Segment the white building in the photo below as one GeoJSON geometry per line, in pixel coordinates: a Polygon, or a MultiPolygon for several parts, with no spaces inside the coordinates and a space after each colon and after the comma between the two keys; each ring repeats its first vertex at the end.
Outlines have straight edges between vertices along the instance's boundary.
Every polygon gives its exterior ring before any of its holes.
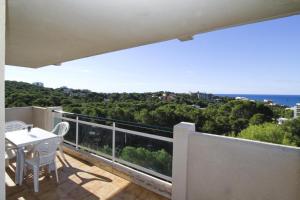
{"type": "Polygon", "coordinates": [[[64,94],[68,94],[69,95],[72,91],[73,90],[65,86],[63,86],[59,88],[62,89],[62,90],[64,94]]]}
{"type": "Polygon", "coordinates": [[[296,106],[293,107],[294,113],[294,118],[296,118],[300,116],[300,103],[297,103],[296,106]]]}
{"type": "Polygon", "coordinates": [[[284,118],[280,117],[282,118],[278,118],[277,121],[279,125],[281,125],[285,122],[289,120],[290,119],[284,118]]]}
{"type": "Polygon", "coordinates": [[[235,97],[235,100],[238,100],[249,101],[249,99],[245,97],[235,97]]]}

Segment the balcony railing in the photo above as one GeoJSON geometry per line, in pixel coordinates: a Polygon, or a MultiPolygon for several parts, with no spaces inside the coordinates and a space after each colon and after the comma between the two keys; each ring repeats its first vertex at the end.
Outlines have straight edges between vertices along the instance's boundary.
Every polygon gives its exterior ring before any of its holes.
{"type": "Polygon", "coordinates": [[[109,167],[106,161],[109,159],[117,173],[131,180],[130,181],[168,198],[176,200],[189,199],[200,197],[204,199],[223,199],[227,197],[231,199],[271,199],[278,200],[285,199],[298,200],[300,195],[299,186],[299,172],[300,148],[247,140],[203,133],[195,132],[195,124],[183,122],[174,126],[173,131],[165,128],[149,126],[117,120],[107,119],[57,111],[52,110],[61,110],[61,107],[51,107],[47,108],[35,107],[27,107],[25,108],[12,108],[6,109],[6,121],[20,120],[38,127],[51,131],[54,125],[60,121],[68,121],[71,126],[69,133],[65,136],[66,142],[75,148],[66,148],[66,152],[92,163],[105,167],[109,167]],[[107,159],[100,160],[95,159],[96,154],[107,159]],[[85,155],[85,150],[93,156],[85,155]],[[138,171],[143,171],[143,174],[138,171]]]}
{"type": "Polygon", "coordinates": [[[65,137],[65,143],[73,146],[78,150],[84,150],[110,160],[114,163],[119,163],[167,181],[172,183],[172,164],[173,136],[173,131],[167,128],[151,126],[123,121],[77,114],[61,111],[54,111],[55,124],[61,121],[67,121],[70,125],[70,129],[68,133],[65,137]]]}

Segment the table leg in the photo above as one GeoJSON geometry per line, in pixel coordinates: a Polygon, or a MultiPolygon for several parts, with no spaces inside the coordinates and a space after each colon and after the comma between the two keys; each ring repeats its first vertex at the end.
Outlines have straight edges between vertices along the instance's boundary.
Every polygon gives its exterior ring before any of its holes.
{"type": "Polygon", "coordinates": [[[23,180],[24,166],[24,162],[25,156],[23,148],[21,152],[20,166],[19,177],[20,177],[19,181],[19,185],[22,185],[23,180]]]}
{"type": "Polygon", "coordinates": [[[19,164],[20,158],[20,148],[17,149],[16,159],[16,163],[15,178],[15,183],[18,184],[19,184],[19,176],[20,162],[19,164]]]}
{"type": "Polygon", "coordinates": [[[18,185],[21,185],[22,184],[21,179],[23,175],[24,158],[24,152],[22,148],[18,148],[17,150],[16,165],[15,179],[15,183],[18,185]]]}

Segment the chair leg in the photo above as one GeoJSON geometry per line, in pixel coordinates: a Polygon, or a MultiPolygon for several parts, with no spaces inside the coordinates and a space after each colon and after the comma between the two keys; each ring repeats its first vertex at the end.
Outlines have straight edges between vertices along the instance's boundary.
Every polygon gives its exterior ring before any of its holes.
{"type": "Polygon", "coordinates": [[[62,144],[59,145],[59,150],[61,155],[64,160],[66,160],[65,156],[64,156],[62,144]]]}
{"type": "Polygon", "coordinates": [[[38,192],[39,190],[39,168],[36,166],[33,167],[34,175],[34,192],[38,192]]]}
{"type": "Polygon", "coordinates": [[[53,166],[54,165],[56,177],[57,183],[59,183],[58,173],[57,166],[54,160],[53,166]]]}
{"type": "Polygon", "coordinates": [[[48,173],[50,174],[53,170],[52,164],[49,164],[48,167],[48,173]]]}
{"type": "Polygon", "coordinates": [[[24,166],[23,175],[26,176],[27,172],[27,167],[25,163],[24,166]]]}

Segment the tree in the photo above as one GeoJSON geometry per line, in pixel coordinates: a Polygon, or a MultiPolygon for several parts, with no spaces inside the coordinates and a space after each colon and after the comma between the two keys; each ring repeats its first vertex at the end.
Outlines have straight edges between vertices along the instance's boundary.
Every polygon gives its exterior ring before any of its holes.
{"type": "Polygon", "coordinates": [[[258,125],[251,125],[246,129],[242,131],[241,132],[239,135],[240,138],[243,138],[252,140],[256,140],[261,141],[274,143],[279,144],[283,144],[283,143],[285,136],[285,132],[282,126],[276,124],[270,123],[264,123],[266,124],[258,125]]]}
{"type": "Polygon", "coordinates": [[[120,157],[124,160],[144,167],[155,171],[166,175],[171,176],[172,168],[172,158],[170,154],[169,154],[163,149],[156,151],[151,151],[147,149],[142,147],[138,147],[126,146],[126,147],[122,149],[120,157]]]}
{"type": "Polygon", "coordinates": [[[286,132],[285,139],[283,143],[289,145],[300,146],[300,118],[298,118],[285,122],[282,126],[283,130],[286,132]]]}
{"type": "Polygon", "coordinates": [[[252,125],[257,125],[265,123],[267,120],[265,115],[260,113],[256,113],[258,114],[255,114],[250,118],[249,123],[252,125]]]}

